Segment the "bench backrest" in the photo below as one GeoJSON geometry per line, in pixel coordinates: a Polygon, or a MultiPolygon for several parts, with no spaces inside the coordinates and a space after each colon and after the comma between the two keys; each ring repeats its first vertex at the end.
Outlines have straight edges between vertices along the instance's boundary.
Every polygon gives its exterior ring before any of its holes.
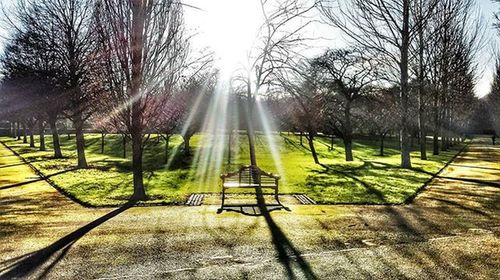
{"type": "Polygon", "coordinates": [[[255,166],[250,165],[241,167],[237,172],[228,173],[220,176],[224,183],[233,183],[246,186],[247,187],[253,185],[259,185],[267,187],[277,187],[278,185],[279,176],[263,171],[255,166]]]}
{"type": "Polygon", "coordinates": [[[261,180],[261,173],[259,168],[255,166],[249,165],[251,166],[245,166],[239,169],[239,183],[242,184],[258,184],[261,180]]]}

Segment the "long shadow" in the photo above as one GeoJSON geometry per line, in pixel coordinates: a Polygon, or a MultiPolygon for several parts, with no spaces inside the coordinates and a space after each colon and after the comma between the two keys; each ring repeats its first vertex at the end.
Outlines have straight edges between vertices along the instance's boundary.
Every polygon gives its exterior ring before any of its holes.
{"type": "MultiPolygon", "coordinates": [[[[226,206],[225,204],[223,210],[230,212],[235,212],[248,216],[261,216],[265,215],[262,213],[261,209],[258,204],[227,204],[226,206]]],[[[270,212],[284,209],[288,209],[284,206],[279,204],[266,204],[266,212],[270,212]]]]}
{"type": "Polygon", "coordinates": [[[46,267],[39,278],[44,276],[62,259],[69,249],[74,243],[93,229],[128,209],[134,205],[135,201],[130,201],[120,208],[116,209],[92,222],[63,237],[52,244],[44,248],[29,254],[4,268],[0,269],[0,279],[24,278],[28,277],[37,269],[48,262],[50,258],[59,252],[59,256],[46,267]]]}
{"type": "MultiPolygon", "coordinates": [[[[0,166],[0,169],[12,167],[23,165],[27,164],[23,162],[22,162],[20,163],[19,163],[7,165],[0,166]]],[[[28,163],[38,162],[42,160],[32,160],[34,161],[29,161],[28,163]]]]}
{"type": "Polygon", "coordinates": [[[265,219],[271,233],[273,243],[278,254],[278,259],[285,268],[289,279],[302,278],[296,276],[293,270],[292,263],[294,260],[298,265],[300,270],[306,279],[317,279],[317,278],[309,265],[301,255],[301,252],[295,248],[292,242],[287,238],[285,234],[271,217],[270,212],[267,208],[262,192],[261,188],[255,188],[256,194],[257,204],[262,215],[265,219]]]}
{"type": "Polygon", "coordinates": [[[40,178],[22,182],[9,185],[3,186],[0,187],[0,190],[3,190],[21,186],[48,179],[54,176],[77,170],[79,168],[72,168],[70,169],[69,169],[57,172],[46,176],[40,177],[40,178]]]}
{"type": "Polygon", "coordinates": [[[284,209],[290,211],[289,209],[281,204],[266,204],[262,190],[258,188],[255,188],[255,192],[257,204],[239,204],[225,205],[218,214],[223,210],[241,213],[241,214],[249,216],[263,216],[271,233],[274,246],[278,254],[278,260],[284,267],[287,273],[287,279],[301,279],[305,276],[305,279],[317,279],[317,278],[309,265],[301,255],[300,251],[294,247],[293,243],[288,239],[284,233],[272,218],[270,214],[272,211],[284,209]],[[303,277],[295,275],[293,268],[293,262],[297,263],[303,275],[303,277]]]}
{"type": "MultiPolygon", "coordinates": [[[[386,201],[386,200],[383,193],[379,190],[373,187],[367,183],[353,175],[343,171],[336,169],[334,169],[329,166],[324,164],[320,164],[320,165],[327,170],[324,172],[334,172],[349,178],[359,183],[364,187],[371,193],[376,194],[377,198],[384,202],[386,201]]],[[[364,166],[368,164],[370,164],[366,162],[362,165],[364,166]]],[[[355,169],[364,168],[362,167],[358,167],[355,169]]]]}
{"type": "Polygon", "coordinates": [[[285,143],[291,146],[297,150],[304,151],[304,150],[309,151],[304,145],[297,144],[297,143],[288,137],[283,135],[282,138],[284,139],[285,143]]]}
{"type": "MultiPolygon", "coordinates": [[[[440,176],[438,175],[434,177],[436,178],[445,179],[459,181],[474,183],[481,185],[485,185],[497,188],[500,188],[500,183],[498,183],[490,181],[481,180],[477,179],[465,178],[452,177],[446,176],[440,176]]],[[[413,170],[430,175],[434,176],[435,174],[432,173],[419,168],[414,168],[411,170],[413,170]]]]}
{"type": "Polygon", "coordinates": [[[500,168],[485,167],[473,166],[469,165],[455,164],[451,163],[453,164],[449,164],[452,166],[465,167],[469,168],[482,169],[489,170],[500,171],[500,168]]]}
{"type": "Polygon", "coordinates": [[[486,212],[475,208],[469,207],[466,206],[457,202],[440,198],[432,197],[428,198],[426,199],[428,199],[445,203],[445,204],[449,204],[465,210],[469,211],[485,216],[489,218],[493,218],[492,217],[489,213],[486,212]]]}

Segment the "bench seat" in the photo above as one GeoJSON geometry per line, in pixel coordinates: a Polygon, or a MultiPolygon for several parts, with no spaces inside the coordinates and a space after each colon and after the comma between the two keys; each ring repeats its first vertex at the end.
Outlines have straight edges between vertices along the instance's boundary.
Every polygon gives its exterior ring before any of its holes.
{"type": "Polygon", "coordinates": [[[228,188],[252,188],[259,187],[259,184],[242,184],[238,182],[227,182],[223,184],[223,187],[228,188]]]}

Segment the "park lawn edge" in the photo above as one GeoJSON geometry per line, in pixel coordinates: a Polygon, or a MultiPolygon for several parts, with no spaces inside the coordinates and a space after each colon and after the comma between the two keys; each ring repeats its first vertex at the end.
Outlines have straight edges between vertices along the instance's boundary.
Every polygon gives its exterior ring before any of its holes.
{"type": "MultiPolygon", "coordinates": [[[[399,205],[411,203],[421,192],[425,190],[429,183],[434,179],[460,154],[468,147],[470,141],[466,139],[466,142],[460,143],[459,142],[457,150],[453,150],[455,153],[442,165],[438,171],[429,176],[427,180],[410,194],[400,201],[396,202],[381,202],[359,201],[353,201],[349,202],[343,201],[317,201],[317,205],[364,205],[368,206],[385,205],[399,205]]],[[[122,206],[127,202],[117,201],[117,203],[105,204],[107,203],[94,203],[87,201],[81,199],[70,191],[60,186],[52,180],[27,160],[13,148],[6,144],[4,141],[0,140],[3,145],[32,169],[40,178],[40,180],[44,180],[60,193],[81,206],[89,208],[112,208],[122,206]]],[[[172,196],[173,200],[169,201],[135,201],[134,206],[182,206],[191,193],[187,193],[183,195],[172,196]]],[[[222,192],[195,192],[197,193],[209,195],[220,195],[222,192]]],[[[282,195],[307,194],[307,192],[288,192],[282,193],[282,195]]],[[[240,192],[239,194],[244,194],[244,192],[240,192]]]]}
{"type": "Polygon", "coordinates": [[[400,203],[401,204],[409,204],[413,202],[417,197],[418,195],[427,189],[428,185],[446,169],[461,153],[463,153],[470,143],[470,140],[466,140],[466,142],[458,144],[461,145],[461,146],[459,150],[441,167],[439,171],[435,173],[420,187],[410,196],[405,199],[404,202],[400,203]]]}

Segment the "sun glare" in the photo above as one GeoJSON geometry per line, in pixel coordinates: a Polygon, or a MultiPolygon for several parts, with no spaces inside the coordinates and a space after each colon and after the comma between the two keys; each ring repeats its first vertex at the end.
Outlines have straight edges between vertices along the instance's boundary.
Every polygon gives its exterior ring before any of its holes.
{"type": "Polygon", "coordinates": [[[191,9],[187,10],[191,25],[194,26],[199,34],[195,39],[211,47],[216,55],[218,67],[224,73],[231,72],[240,67],[245,62],[248,52],[251,48],[256,37],[261,20],[258,1],[238,0],[219,0],[217,1],[199,1],[196,5],[199,9],[191,9]]]}

